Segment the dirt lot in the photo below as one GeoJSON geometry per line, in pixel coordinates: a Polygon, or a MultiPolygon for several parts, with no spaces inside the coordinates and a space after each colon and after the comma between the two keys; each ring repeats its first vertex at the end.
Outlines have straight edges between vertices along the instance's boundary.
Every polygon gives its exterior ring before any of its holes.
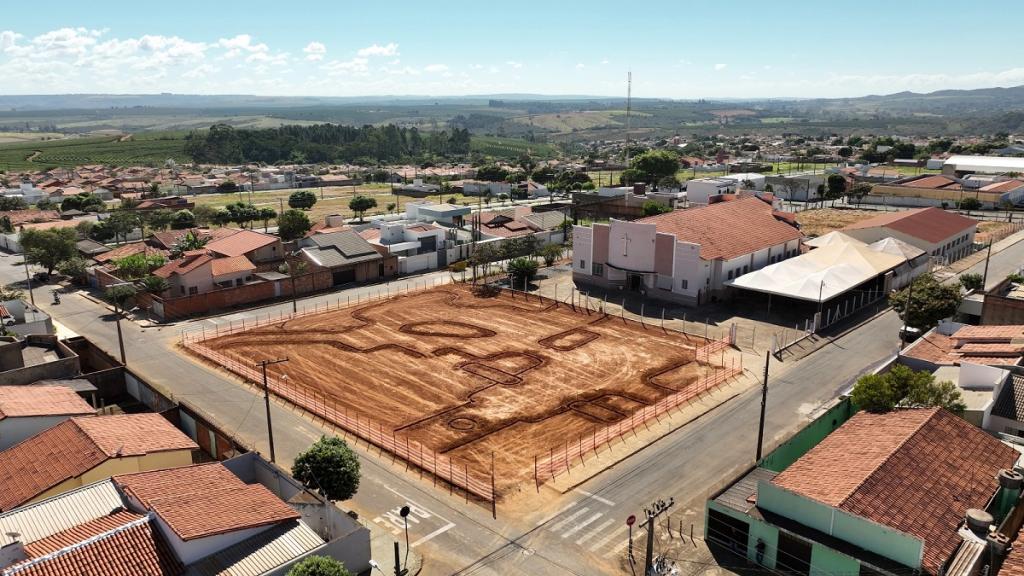
{"type": "Polygon", "coordinates": [[[533,477],[534,456],[622,419],[639,408],[688,387],[713,367],[695,361],[695,351],[705,340],[598,314],[575,311],[567,306],[504,294],[480,296],[464,286],[445,287],[294,319],[206,341],[208,347],[239,362],[287,356],[290,362],[272,367],[274,375],[286,374],[289,381],[315,387],[335,397],[346,408],[378,421],[388,430],[484,470],[494,453],[498,491],[533,477]]]}
{"type": "Polygon", "coordinates": [[[877,211],[865,210],[854,210],[827,208],[811,210],[797,213],[797,219],[803,233],[808,236],[819,236],[857,222],[881,214],[877,211]]]}

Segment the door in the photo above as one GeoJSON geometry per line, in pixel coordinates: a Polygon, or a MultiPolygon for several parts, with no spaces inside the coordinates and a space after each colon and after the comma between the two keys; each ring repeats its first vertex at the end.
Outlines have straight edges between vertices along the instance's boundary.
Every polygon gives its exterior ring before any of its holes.
{"type": "Polygon", "coordinates": [[[641,275],[634,274],[630,274],[628,278],[628,290],[635,292],[640,292],[643,287],[643,279],[641,275]]]}
{"type": "Polygon", "coordinates": [[[706,538],[725,547],[731,551],[741,556],[746,556],[749,536],[749,524],[743,521],[715,510],[711,509],[708,514],[707,533],[706,538]]]}
{"type": "Polygon", "coordinates": [[[356,272],[354,267],[345,269],[333,271],[332,276],[333,285],[337,286],[338,285],[355,282],[356,278],[356,272]]]}
{"type": "Polygon", "coordinates": [[[776,568],[787,573],[806,575],[810,574],[812,547],[810,543],[780,531],[776,562],[776,568]]]}

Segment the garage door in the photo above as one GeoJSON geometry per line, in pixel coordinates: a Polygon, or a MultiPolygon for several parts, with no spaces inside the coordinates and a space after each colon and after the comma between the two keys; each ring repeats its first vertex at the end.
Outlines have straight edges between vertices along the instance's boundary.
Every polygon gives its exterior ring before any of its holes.
{"type": "Polygon", "coordinates": [[[355,282],[356,278],[355,268],[351,268],[347,269],[334,271],[332,275],[333,279],[333,285],[337,286],[338,285],[355,282]]]}

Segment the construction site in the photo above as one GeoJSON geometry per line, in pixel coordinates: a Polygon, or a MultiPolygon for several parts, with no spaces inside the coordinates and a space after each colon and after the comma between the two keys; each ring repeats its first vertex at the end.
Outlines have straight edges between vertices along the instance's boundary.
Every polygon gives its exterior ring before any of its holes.
{"type": "Polygon", "coordinates": [[[605,314],[600,302],[558,301],[519,292],[462,285],[446,285],[410,293],[386,294],[358,302],[338,301],[337,305],[209,332],[184,334],[183,345],[193,353],[256,383],[262,383],[259,361],[288,358],[266,369],[272,393],[472,495],[492,502],[519,486],[539,486],[592,451],[652,419],[698,397],[740,371],[724,354],[729,344],[605,314]]]}

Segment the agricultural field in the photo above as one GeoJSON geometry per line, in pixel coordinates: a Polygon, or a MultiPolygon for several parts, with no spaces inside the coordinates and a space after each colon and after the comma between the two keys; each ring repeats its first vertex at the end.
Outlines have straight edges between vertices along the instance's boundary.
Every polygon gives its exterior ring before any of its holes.
{"type": "MultiPolygon", "coordinates": [[[[450,285],[267,323],[188,345],[203,357],[223,359],[222,366],[251,366],[256,359],[286,356],[290,361],[269,368],[271,378],[284,388],[294,382],[324,395],[326,404],[364,420],[357,428],[391,442],[402,437],[432,454],[464,463],[470,471],[488,470],[494,457],[496,488],[501,495],[534,476],[535,456],[546,456],[549,450],[630,418],[631,414],[673,395],[696,396],[698,383],[720,369],[718,356],[697,353],[707,340],[547,300],[529,299],[503,291],[476,291],[468,285],[450,285]]],[[[241,368],[242,376],[257,377],[241,368]]]]}
{"type": "Polygon", "coordinates": [[[189,158],[184,153],[183,133],[154,132],[127,136],[116,135],[110,136],[75,138],[47,141],[0,145],[0,170],[42,170],[57,167],[72,167],[88,164],[109,164],[118,166],[161,165],[168,159],[172,158],[179,162],[188,162],[189,158]]]}
{"type": "Polygon", "coordinates": [[[65,134],[54,132],[6,132],[0,131],[0,144],[32,142],[64,138],[65,134]]]}
{"type": "MultiPolygon", "coordinates": [[[[355,187],[339,187],[305,188],[318,196],[318,202],[306,213],[312,223],[323,222],[326,215],[339,214],[349,217],[355,216],[347,206],[353,195],[364,195],[376,199],[378,206],[366,212],[365,217],[386,214],[388,205],[394,203],[397,209],[415,198],[392,195],[390,186],[386,184],[366,184],[355,187]]],[[[287,199],[295,190],[255,191],[251,196],[252,203],[258,207],[270,207],[280,212],[281,208],[288,209],[287,199]]],[[[202,194],[191,197],[197,206],[202,205],[218,208],[240,201],[250,202],[249,192],[218,194],[202,194]]],[[[445,201],[454,197],[457,203],[471,202],[476,203],[477,197],[468,198],[456,193],[446,193],[439,197],[445,201]]],[[[426,198],[432,201],[438,201],[437,195],[426,198]]]]}
{"type": "Polygon", "coordinates": [[[551,144],[531,142],[523,139],[488,136],[471,136],[470,145],[470,151],[501,158],[514,159],[525,154],[529,154],[536,158],[545,159],[557,157],[558,152],[557,148],[551,144]]]}

